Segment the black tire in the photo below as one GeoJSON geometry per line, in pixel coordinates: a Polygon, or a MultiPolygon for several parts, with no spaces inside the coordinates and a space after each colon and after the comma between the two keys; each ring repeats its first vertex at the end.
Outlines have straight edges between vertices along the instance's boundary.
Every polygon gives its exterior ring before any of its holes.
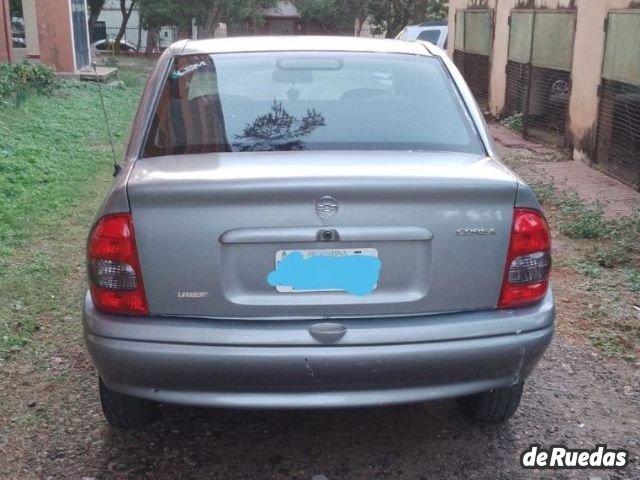
{"type": "Polygon", "coordinates": [[[99,388],[101,404],[103,413],[106,419],[111,426],[118,429],[140,429],[156,421],[159,417],[159,411],[158,404],[153,402],[122,394],[114,391],[105,385],[101,378],[99,380],[99,388]]]}
{"type": "Polygon", "coordinates": [[[465,397],[459,398],[458,403],[461,412],[468,417],[478,422],[496,424],[505,422],[513,416],[519,406],[523,390],[524,383],[520,382],[512,386],[496,389],[465,397]]]}

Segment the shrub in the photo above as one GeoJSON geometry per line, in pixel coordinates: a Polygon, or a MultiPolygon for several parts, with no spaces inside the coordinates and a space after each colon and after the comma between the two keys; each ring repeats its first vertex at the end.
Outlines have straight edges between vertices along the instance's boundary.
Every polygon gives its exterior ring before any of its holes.
{"type": "Polygon", "coordinates": [[[15,93],[16,89],[17,81],[13,65],[5,63],[0,63],[0,99],[8,97],[15,93]]]}
{"type": "Polygon", "coordinates": [[[524,130],[524,118],[523,113],[513,113],[512,115],[501,120],[501,124],[514,131],[518,133],[522,134],[524,130]]]}
{"type": "Polygon", "coordinates": [[[56,84],[56,80],[53,71],[49,66],[24,60],[15,64],[0,64],[0,100],[6,100],[11,98],[18,104],[27,93],[35,91],[39,93],[46,94],[50,93],[56,84]]]}
{"type": "Polygon", "coordinates": [[[600,265],[604,267],[611,268],[627,264],[633,263],[636,267],[640,266],[640,210],[631,215],[611,222],[608,226],[607,243],[600,245],[592,252],[591,257],[600,265]]]}
{"type": "Polygon", "coordinates": [[[561,233],[570,238],[600,238],[606,235],[609,229],[604,216],[604,209],[602,204],[598,203],[586,204],[579,198],[577,194],[573,194],[562,200],[558,205],[560,214],[558,221],[558,227],[561,233]]]}
{"type": "Polygon", "coordinates": [[[548,181],[530,181],[528,183],[535,195],[538,200],[541,204],[553,204],[554,201],[558,199],[561,194],[552,182],[548,181]]]}

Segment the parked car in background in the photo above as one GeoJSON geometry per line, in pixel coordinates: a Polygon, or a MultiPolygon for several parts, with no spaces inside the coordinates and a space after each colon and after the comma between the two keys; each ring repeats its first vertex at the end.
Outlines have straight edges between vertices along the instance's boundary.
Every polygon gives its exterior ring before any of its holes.
{"type": "MultiPolygon", "coordinates": [[[[103,39],[95,42],[91,44],[91,48],[101,51],[112,51],[114,44],[114,40],[109,40],[103,39]]],[[[125,52],[135,52],[138,50],[136,46],[122,39],[120,42],[120,51],[125,52]]]]}
{"type": "Polygon", "coordinates": [[[408,41],[416,40],[427,41],[445,50],[447,49],[448,27],[448,23],[445,21],[432,21],[430,22],[424,22],[418,25],[413,25],[405,27],[396,37],[396,39],[408,41]]]}
{"type": "Polygon", "coordinates": [[[12,36],[12,44],[13,48],[27,48],[27,46],[25,38],[17,36],[12,36]]]}
{"type": "Polygon", "coordinates": [[[549,282],[551,236],[533,191],[498,160],[483,119],[464,80],[444,52],[427,43],[358,38],[306,37],[244,37],[178,42],[164,52],[146,86],[119,171],[89,235],[87,251],[89,284],[83,315],[86,344],[98,370],[102,410],[112,427],[138,428],[158,418],[158,403],[245,408],[330,408],[385,405],[457,397],[462,411],[477,421],[502,422],[512,416],[520,402],[524,382],[549,344],[554,330],[554,304],[549,282]]]}

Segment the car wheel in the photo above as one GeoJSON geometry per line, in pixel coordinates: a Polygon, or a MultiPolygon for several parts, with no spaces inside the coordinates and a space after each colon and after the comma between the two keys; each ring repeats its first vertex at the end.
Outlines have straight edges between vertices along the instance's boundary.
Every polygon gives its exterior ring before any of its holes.
{"type": "Polygon", "coordinates": [[[99,380],[99,387],[101,404],[104,415],[110,425],[115,428],[122,429],[140,429],[156,421],[159,417],[159,413],[158,404],[153,402],[122,394],[114,391],[105,385],[101,378],[99,380]]]}
{"type": "Polygon", "coordinates": [[[506,421],[513,416],[519,405],[521,399],[524,383],[520,382],[512,386],[496,389],[465,397],[459,398],[458,403],[461,412],[473,420],[485,423],[501,423],[506,421]]]}

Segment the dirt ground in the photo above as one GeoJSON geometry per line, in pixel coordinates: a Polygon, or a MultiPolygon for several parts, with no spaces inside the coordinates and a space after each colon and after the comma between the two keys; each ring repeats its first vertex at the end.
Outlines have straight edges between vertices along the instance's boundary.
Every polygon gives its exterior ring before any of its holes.
{"type": "Polygon", "coordinates": [[[425,479],[612,478],[640,478],[640,427],[637,371],[630,363],[606,361],[590,350],[569,345],[558,336],[528,383],[520,410],[506,426],[492,427],[473,425],[456,413],[455,402],[449,401],[389,408],[330,411],[297,411],[279,412],[207,410],[165,407],[163,421],[141,433],[120,433],[109,430],[99,412],[94,372],[80,344],[60,345],[53,368],[67,373],[62,381],[51,381],[46,374],[35,372],[27,362],[17,362],[1,383],[15,393],[15,407],[22,426],[3,438],[0,447],[5,464],[1,476],[14,479],[147,478],[152,479],[229,478],[310,479],[315,475],[323,475],[328,479],[372,479],[395,478],[425,479]],[[531,443],[564,444],[576,448],[593,448],[597,442],[630,449],[632,462],[625,470],[609,473],[605,471],[529,472],[519,466],[520,453],[531,443]]]}
{"type": "MultiPolygon", "coordinates": [[[[558,314],[558,335],[526,385],[521,407],[511,421],[503,426],[482,426],[471,423],[457,413],[454,400],[389,408],[330,411],[238,411],[163,407],[163,420],[143,432],[125,433],[110,430],[99,409],[96,375],[83,345],[79,314],[44,318],[31,346],[0,366],[0,479],[196,479],[379,479],[394,478],[423,479],[516,479],[525,478],[640,479],[640,363],[603,357],[570,327],[587,294],[576,286],[576,279],[568,269],[559,268],[554,274],[558,314]],[[525,471],[519,465],[520,455],[532,442],[546,447],[559,443],[574,448],[594,448],[597,443],[630,450],[630,464],[622,470],[525,471]]],[[[78,305],[84,282],[82,244],[77,244],[67,252],[76,274],[68,276],[66,290],[78,305]]],[[[539,153],[502,146],[500,150],[521,169],[540,160],[539,153]]],[[[560,249],[572,249],[571,244],[560,242],[560,249]]]]}

